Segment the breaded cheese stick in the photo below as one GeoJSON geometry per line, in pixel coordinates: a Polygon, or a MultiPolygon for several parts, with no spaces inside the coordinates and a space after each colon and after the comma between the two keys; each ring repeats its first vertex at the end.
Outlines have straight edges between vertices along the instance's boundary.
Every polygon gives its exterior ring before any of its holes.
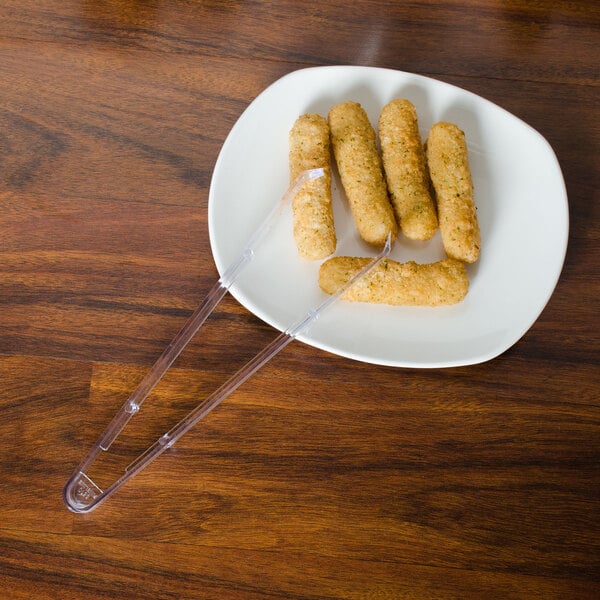
{"type": "Polygon", "coordinates": [[[480,250],[480,232],[473,195],[473,185],[468,160],[467,147],[464,133],[456,125],[446,122],[438,122],[430,129],[426,144],[426,158],[437,201],[440,230],[444,247],[448,256],[470,263],[474,262],[478,259],[480,250]]]}
{"type": "Polygon", "coordinates": [[[324,168],[324,175],[306,183],[292,201],[293,217],[293,235],[299,255],[306,260],[320,260],[332,254],[336,247],[336,241],[331,192],[331,161],[329,128],[325,118],[317,114],[305,114],[298,118],[289,133],[289,165],[291,181],[295,180],[303,171],[316,168],[324,168]]]}
{"type": "Polygon", "coordinates": [[[408,99],[394,99],[381,110],[379,121],[379,136],[384,170],[391,201],[402,233],[411,240],[428,240],[434,235],[438,225],[436,210],[430,194],[428,176],[423,148],[419,131],[417,115],[414,105],[408,99]]]}
{"type": "Polygon", "coordinates": [[[335,105],[330,111],[328,116],[333,150],[344,190],[348,199],[355,224],[360,235],[366,242],[382,247],[391,231],[394,240],[397,234],[397,225],[388,196],[380,158],[377,150],[375,133],[366,113],[359,103],[349,101],[335,105]]]}
{"type": "MultiPolygon", "coordinates": [[[[390,259],[385,260],[373,270],[360,279],[344,294],[343,299],[349,301],[408,306],[438,306],[456,304],[464,298],[468,290],[469,282],[464,263],[454,259],[449,258],[429,264],[419,264],[412,262],[401,263],[390,259]]],[[[372,259],[367,258],[343,256],[329,258],[320,266],[318,284],[325,293],[333,294],[372,259]]]]}

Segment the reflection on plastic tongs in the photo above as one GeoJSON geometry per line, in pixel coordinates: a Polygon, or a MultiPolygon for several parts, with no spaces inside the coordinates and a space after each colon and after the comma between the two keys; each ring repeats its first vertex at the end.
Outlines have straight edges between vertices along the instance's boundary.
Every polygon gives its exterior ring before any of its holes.
{"type": "Polygon", "coordinates": [[[199,306],[115,416],[99,439],[65,485],[62,496],[67,507],[74,512],[83,513],[91,511],[167,449],[296,337],[307,330],[320,314],[344,294],[347,289],[374,267],[391,251],[391,241],[389,237],[383,250],[335,294],[331,295],[277,337],[220,387],[199,404],[189,414],[133,461],[115,481],[103,490],[87,474],[100,453],[107,451],[133,416],[140,410],[140,406],[190,341],[252,258],[259,244],[270,230],[283,207],[289,203],[305,182],[323,176],[323,168],[303,172],[287,191],[278,204],[252,236],[240,256],[222,275],[199,306]]]}

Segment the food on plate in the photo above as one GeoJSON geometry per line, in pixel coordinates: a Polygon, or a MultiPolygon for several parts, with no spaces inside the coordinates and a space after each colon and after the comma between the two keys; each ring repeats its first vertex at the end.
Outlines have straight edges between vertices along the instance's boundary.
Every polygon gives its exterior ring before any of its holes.
{"type": "Polygon", "coordinates": [[[429,181],[423,148],[419,131],[417,113],[413,104],[408,99],[394,99],[382,109],[379,119],[379,137],[384,171],[391,200],[402,233],[411,240],[428,240],[434,235],[438,225],[436,211],[429,189],[429,181]]]}
{"type": "MultiPolygon", "coordinates": [[[[326,119],[316,114],[304,114],[297,119],[289,134],[289,158],[290,176],[294,180],[302,171],[322,167],[326,175],[305,184],[293,201],[295,243],[301,257],[311,260],[323,259],[335,252],[336,240],[332,208],[330,150],[334,156],[356,228],[363,241],[382,247],[391,232],[393,240],[398,235],[398,226],[409,239],[425,241],[432,238],[439,225],[447,258],[432,263],[400,262],[387,258],[352,286],[343,296],[344,300],[402,306],[440,306],[456,304],[464,299],[470,287],[465,264],[474,262],[479,258],[480,236],[464,132],[453,123],[438,122],[431,128],[424,148],[421,142],[416,109],[409,100],[397,98],[383,107],[379,119],[380,158],[375,132],[363,107],[355,101],[342,102],[332,107],[326,119]],[[435,202],[430,189],[430,181],[435,193],[435,202]]],[[[370,262],[368,257],[337,256],[328,259],[320,266],[318,284],[325,293],[333,294],[370,262]]]]}
{"type": "MultiPolygon", "coordinates": [[[[438,306],[455,304],[463,300],[468,290],[469,282],[464,263],[458,260],[448,258],[437,262],[426,264],[419,264],[412,261],[404,263],[386,259],[349,288],[342,298],[349,301],[408,306],[438,306]]],[[[372,259],[369,258],[341,256],[330,258],[321,265],[319,273],[319,285],[324,292],[333,294],[372,259]]]]}
{"type": "Polygon", "coordinates": [[[388,196],[380,159],[376,144],[376,136],[365,111],[359,103],[350,101],[335,105],[329,112],[328,118],[331,136],[331,142],[342,184],[347,197],[356,227],[360,235],[366,242],[382,247],[391,231],[394,240],[397,234],[397,224],[388,196]]]}
{"type": "Polygon", "coordinates": [[[454,124],[446,122],[438,122],[431,128],[426,143],[426,159],[437,202],[439,225],[444,247],[448,256],[471,264],[478,259],[480,250],[480,232],[473,195],[473,186],[468,159],[467,147],[464,132],[454,124]]]}
{"type": "Polygon", "coordinates": [[[336,240],[331,193],[331,161],[329,128],[325,118],[317,114],[304,114],[297,119],[289,133],[289,165],[291,181],[295,180],[303,171],[316,168],[324,168],[324,175],[305,183],[292,201],[293,217],[293,235],[299,255],[306,260],[320,260],[332,254],[336,247],[336,240]]]}

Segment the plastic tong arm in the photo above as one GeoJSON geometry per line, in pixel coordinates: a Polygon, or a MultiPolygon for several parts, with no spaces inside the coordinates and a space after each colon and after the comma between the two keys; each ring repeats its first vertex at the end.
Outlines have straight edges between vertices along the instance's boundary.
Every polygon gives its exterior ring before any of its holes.
{"type": "Polygon", "coordinates": [[[224,272],[208,293],[205,298],[161,355],[120,410],[115,416],[102,435],[99,441],[100,450],[107,451],[134,414],[140,410],[141,405],[192,339],[241,273],[246,265],[253,259],[256,249],[272,228],[280,213],[306,182],[323,176],[325,170],[321,168],[302,172],[293,183],[250,238],[240,255],[224,272]]]}
{"type": "MultiPolygon", "coordinates": [[[[91,511],[161,454],[234,391],[258,370],[299,335],[310,327],[319,317],[321,313],[336,301],[357,281],[363,277],[388,255],[391,249],[391,236],[389,236],[381,252],[334,294],[330,296],[304,317],[286,330],[252,359],[224,384],[203,401],[172,429],[161,437],[126,468],[124,474],[105,490],[101,490],[88,476],[85,472],[94,461],[101,450],[106,450],[108,434],[111,436],[110,443],[115,439],[131,417],[137,410],[131,413],[131,397],[125,404],[102,436],[64,487],[63,498],[68,508],[75,512],[82,513],[91,511]],[[125,412],[124,423],[120,420],[125,412]]],[[[247,249],[260,241],[268,229],[268,223],[274,212],[248,243],[247,249]]],[[[155,368],[181,335],[183,340],[188,326],[195,324],[194,314],[156,364],[155,368]]],[[[149,373],[132,396],[141,388],[151,373],[149,373]]],[[[193,333],[199,328],[210,312],[209,310],[193,333]]],[[[200,313],[211,293],[196,312],[200,313]]],[[[158,383],[159,377],[146,394],[158,383]]],[[[220,300],[233,280],[225,288],[220,300]]],[[[169,367],[164,368],[164,361],[162,375],[169,367]]],[[[216,306],[218,299],[212,306],[216,306]]]]}
{"type": "Polygon", "coordinates": [[[306,182],[324,176],[323,167],[302,172],[289,188],[252,235],[239,256],[224,272],[208,293],[205,298],[151,368],[128,399],[114,417],[67,483],[63,491],[63,497],[68,508],[77,512],[100,493],[100,489],[85,473],[101,451],[107,451],[133,416],[139,411],[142,404],[201,327],[252,258],[257,248],[271,229],[283,209],[293,198],[306,182]]]}

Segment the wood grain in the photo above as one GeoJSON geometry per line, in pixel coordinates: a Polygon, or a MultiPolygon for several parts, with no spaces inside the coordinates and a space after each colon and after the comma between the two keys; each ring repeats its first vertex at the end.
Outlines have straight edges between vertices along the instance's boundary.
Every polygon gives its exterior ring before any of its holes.
{"type": "MultiPolygon", "coordinates": [[[[83,0],[0,1],[0,261],[0,552],[0,581],[4,598],[216,598],[220,599],[413,598],[597,598],[600,594],[600,421],[598,208],[600,120],[598,116],[600,11],[595,3],[458,0],[435,2],[290,2],[83,0]],[[297,68],[330,64],[357,64],[398,69],[436,77],[482,95],[531,124],[552,144],[563,170],[570,204],[570,240],[565,266],[554,294],[537,322],[515,346],[489,363],[445,370],[394,369],[358,363],[294,342],[173,447],[94,513],[74,516],[62,504],[61,489],[80,459],[216,279],[207,230],[208,187],[220,147],[242,110],[270,83],[297,68]]],[[[158,387],[115,446],[111,466],[119,470],[275,336],[273,331],[228,296],[158,387]]]]}

